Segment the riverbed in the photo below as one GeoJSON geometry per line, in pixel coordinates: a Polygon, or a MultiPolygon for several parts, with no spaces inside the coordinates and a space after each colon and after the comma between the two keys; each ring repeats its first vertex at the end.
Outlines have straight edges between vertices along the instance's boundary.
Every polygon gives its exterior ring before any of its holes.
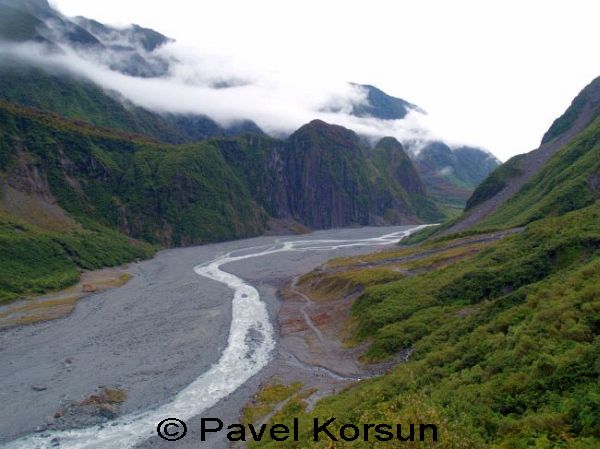
{"type": "Polygon", "coordinates": [[[281,303],[275,294],[282,283],[311,270],[333,257],[376,251],[396,242],[413,227],[379,227],[319,231],[306,236],[266,237],[162,251],[152,259],[127,267],[133,278],[125,286],[85,298],[68,317],[54,321],[0,331],[0,448],[10,449],[55,447],[72,449],[149,447],[226,449],[226,441],[199,442],[199,417],[210,415],[232,423],[237,422],[240,409],[268,373],[278,339],[276,316],[281,303]],[[107,423],[74,430],[52,430],[55,412],[66,403],[83,400],[102,387],[119,388],[128,393],[119,417],[107,423]],[[188,435],[177,442],[167,442],[156,437],[156,425],[162,418],[178,417],[188,423],[188,435]]]}

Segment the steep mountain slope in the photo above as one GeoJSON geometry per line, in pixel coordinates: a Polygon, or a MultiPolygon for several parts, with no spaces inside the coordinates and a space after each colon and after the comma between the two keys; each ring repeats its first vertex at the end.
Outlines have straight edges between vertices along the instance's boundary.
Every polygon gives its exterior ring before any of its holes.
{"type": "Polygon", "coordinates": [[[154,51],[169,42],[169,38],[153,30],[133,25],[122,29],[107,26],[95,21],[80,17],[73,20],[64,16],[50,6],[46,0],[0,0],[0,25],[0,39],[19,42],[31,41],[45,43],[49,51],[60,52],[63,45],[67,45],[81,55],[94,60],[112,69],[132,76],[147,77],[165,76],[168,72],[171,61],[154,51]]]}
{"type": "Polygon", "coordinates": [[[46,180],[50,191],[61,207],[80,222],[92,221],[115,227],[131,236],[166,245],[199,242],[205,240],[224,239],[258,233],[261,229],[259,208],[253,205],[249,193],[231,171],[214,145],[208,143],[173,146],[155,143],[146,138],[116,133],[3,104],[1,168],[6,172],[8,181],[26,178],[31,171],[46,180]]]}
{"type": "Polygon", "coordinates": [[[583,131],[573,138],[571,142],[553,155],[535,176],[531,177],[515,195],[507,200],[497,209],[493,211],[478,223],[477,227],[482,228],[514,226],[519,226],[548,215],[561,215],[567,212],[592,204],[600,198],[600,118],[597,118],[583,131]]]}
{"type": "MultiPolygon", "coordinates": [[[[402,424],[402,437],[411,438],[410,447],[448,449],[505,449],[546,448],[583,449],[600,447],[600,396],[600,283],[600,112],[596,79],[547,133],[539,150],[513,159],[496,170],[477,190],[469,204],[473,211],[500,196],[501,200],[478,221],[462,235],[435,235],[421,245],[406,246],[378,253],[334,260],[301,278],[296,286],[305,297],[351,301],[357,291],[348,321],[334,324],[348,333],[339,336],[349,344],[367,346],[361,361],[403,360],[382,376],[357,383],[345,391],[316,403],[309,412],[303,399],[311,391],[300,392],[274,415],[273,421],[290,423],[294,417],[300,419],[300,447],[319,448],[323,444],[313,439],[313,416],[337,418],[329,427],[332,434],[339,435],[344,423],[360,424],[375,423],[402,424]],[[417,424],[434,423],[438,431],[436,443],[430,434],[421,435],[417,424]],[[508,198],[501,197],[514,183],[519,189],[508,198]],[[528,176],[527,169],[538,169],[528,176]]],[[[377,448],[381,439],[361,433],[359,438],[336,443],[339,448],[377,448]]],[[[275,448],[270,441],[252,447],[275,448]]]]}
{"type": "Polygon", "coordinates": [[[240,178],[244,179],[255,197],[273,218],[289,218],[315,229],[353,225],[414,222],[440,219],[442,215],[433,203],[426,196],[425,190],[416,171],[399,142],[392,138],[383,139],[374,149],[363,146],[355,133],[347,129],[316,120],[300,128],[285,141],[250,135],[236,139],[216,139],[212,141],[221,149],[228,164],[236,170],[240,178]]]}
{"type": "Polygon", "coordinates": [[[206,139],[212,136],[222,136],[235,135],[251,132],[255,134],[263,133],[253,122],[245,121],[237,123],[226,129],[217,124],[214,120],[202,115],[160,114],[129,104],[115,93],[108,93],[98,86],[75,75],[60,71],[52,73],[41,68],[37,68],[14,59],[9,60],[5,59],[0,64],[0,99],[26,106],[33,107],[52,112],[68,118],[83,120],[95,125],[150,136],[158,140],[169,143],[178,143],[193,142],[206,139]]]}
{"type": "MultiPolygon", "coordinates": [[[[360,147],[358,135],[342,127],[328,125],[320,121],[315,121],[301,128],[290,137],[287,152],[287,164],[291,177],[288,182],[292,216],[311,218],[307,221],[315,228],[338,227],[345,223],[368,224],[381,224],[387,222],[413,222],[418,220],[417,215],[421,208],[417,200],[413,206],[410,199],[411,194],[424,196],[425,191],[412,164],[408,165],[400,175],[406,175],[405,179],[408,190],[403,188],[397,181],[402,176],[388,177],[386,183],[378,170],[368,169],[366,162],[368,150],[360,147]],[[303,195],[298,195],[306,184],[313,187],[303,195]]],[[[395,155],[402,161],[406,156],[401,146],[395,141],[397,146],[387,148],[390,153],[389,163],[395,155]]],[[[378,150],[385,150],[385,140],[382,145],[378,150]]]]}
{"type": "MultiPolygon", "coordinates": [[[[285,141],[254,135],[237,138],[213,139],[193,144],[171,145],[156,142],[147,137],[97,128],[84,122],[72,122],[53,115],[0,102],[0,184],[4,237],[15,249],[23,239],[22,230],[34,241],[40,234],[56,243],[45,258],[54,260],[49,266],[63,265],[68,268],[70,282],[76,274],[74,266],[93,267],[121,262],[148,254],[148,246],[124,236],[163,246],[183,245],[257,235],[265,231],[269,218],[280,219],[318,229],[340,226],[394,223],[410,223],[442,217],[427,197],[418,176],[399,143],[392,139],[384,139],[376,151],[360,145],[358,137],[351,130],[317,121],[303,127],[285,141]],[[90,242],[85,263],[78,264],[80,249],[55,250],[69,237],[81,239],[86,234],[90,242]],[[105,238],[111,238],[113,243],[104,245],[105,238]]],[[[5,270],[0,277],[4,297],[61,283],[50,284],[35,274],[5,270]],[[29,288],[20,286],[28,278],[29,288]]],[[[19,258],[16,250],[0,254],[0,266],[9,265],[19,258]]],[[[30,244],[23,244],[22,264],[44,273],[28,257],[30,244]]]]}
{"type": "Polygon", "coordinates": [[[31,14],[14,7],[15,5],[4,0],[0,2],[0,36],[2,39],[19,42],[31,40],[38,42],[44,41],[43,37],[37,33],[37,28],[43,27],[43,22],[31,14]]]}
{"type": "Polygon", "coordinates": [[[544,137],[541,146],[532,152],[514,157],[490,175],[475,191],[463,216],[444,233],[460,232],[473,227],[506,226],[522,224],[549,213],[562,213],[580,206],[579,202],[589,203],[597,196],[598,148],[600,105],[600,78],[597,78],[584,88],[564,114],[556,120],[544,137]]]}
{"type": "Polygon", "coordinates": [[[451,148],[442,142],[430,142],[413,154],[413,160],[432,197],[445,206],[450,213],[460,213],[463,209],[467,200],[481,181],[501,163],[496,158],[487,152],[477,148],[467,147],[451,148]]]}
{"type": "MultiPolygon", "coordinates": [[[[341,448],[402,447],[448,449],[554,448],[583,449],[600,447],[598,380],[600,376],[600,256],[600,203],[586,208],[531,223],[524,231],[505,238],[499,233],[428,243],[423,247],[405,248],[332,261],[301,279],[297,287],[308,297],[318,298],[321,304],[353,296],[353,292],[363,291],[353,305],[348,322],[336,324],[345,330],[346,343],[368,345],[363,361],[399,360],[411,354],[405,362],[400,362],[382,376],[364,380],[334,396],[319,401],[308,411],[305,397],[313,392],[302,391],[277,411],[271,422],[291,424],[294,417],[300,420],[300,440],[295,447],[323,448],[324,434],[318,443],[313,440],[313,419],[337,418],[328,428],[336,436],[345,422],[358,425],[362,437],[334,444],[341,448]],[[401,443],[394,439],[379,444],[372,428],[366,443],[362,425],[377,423],[401,424],[403,438],[414,434],[414,441],[401,443]],[[419,441],[419,424],[434,424],[438,430],[436,443],[428,431],[423,442],[419,441]]],[[[277,444],[269,440],[250,447],[275,448],[277,444]]],[[[338,320],[335,309],[329,313],[331,320],[338,320]]]]}

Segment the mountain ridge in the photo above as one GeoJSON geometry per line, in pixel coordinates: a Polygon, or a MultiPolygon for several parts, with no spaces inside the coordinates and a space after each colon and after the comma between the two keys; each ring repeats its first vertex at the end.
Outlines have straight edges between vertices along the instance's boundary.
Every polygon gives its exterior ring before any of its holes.
{"type": "Polygon", "coordinates": [[[464,231],[477,226],[499,210],[516,195],[543,170],[544,166],[561,151],[573,143],[600,115],[600,76],[585,87],[561,116],[555,120],[544,136],[539,148],[529,153],[513,157],[495,171],[474,191],[464,215],[442,232],[445,235],[464,231]]]}
{"type": "MultiPolygon", "coordinates": [[[[0,102],[0,220],[5,241],[35,242],[41,238],[62,241],[92,233],[100,242],[112,235],[116,242],[108,247],[121,257],[102,259],[95,254],[99,249],[93,245],[85,257],[97,261],[84,266],[91,267],[121,263],[148,253],[148,245],[181,246],[259,235],[267,230],[269,218],[320,229],[342,226],[413,223],[441,217],[441,213],[425,195],[416,172],[398,141],[392,142],[394,157],[382,161],[380,154],[363,145],[353,131],[316,120],[301,128],[286,141],[250,134],[241,137],[213,138],[198,143],[171,145],[140,135],[99,128],[81,121],[73,121],[48,113],[0,102]],[[379,171],[382,166],[401,172],[393,176],[379,171]],[[405,179],[413,179],[409,184],[402,184],[405,179]]],[[[7,268],[0,282],[8,296],[31,289],[22,286],[21,277],[7,268]]],[[[67,271],[57,268],[57,276],[69,272],[68,279],[73,279],[73,258],[66,253],[51,250],[49,266],[63,265],[67,271]]],[[[45,283],[37,283],[35,274],[29,274],[28,284],[43,290],[45,283]]],[[[0,266],[10,265],[17,255],[11,253],[11,260],[0,259],[0,266]]]]}
{"type": "Polygon", "coordinates": [[[426,144],[413,154],[413,160],[423,179],[431,196],[453,213],[460,213],[475,189],[483,179],[501,163],[494,156],[480,149],[463,146],[453,149],[441,141],[434,141],[426,144]]]}
{"type": "MultiPolygon", "coordinates": [[[[593,96],[598,79],[593,82],[562,116],[554,122],[538,150],[514,158],[497,168],[475,191],[462,218],[441,226],[441,232],[432,226],[396,248],[332,260],[296,280],[282,292],[286,300],[294,294],[304,302],[316,304],[331,317],[319,326],[360,353],[360,363],[391,363],[384,374],[357,383],[309,406],[299,399],[277,411],[277,423],[300,422],[299,445],[310,448],[320,447],[313,437],[312,416],[336,416],[330,427],[332,433],[341,434],[343,423],[388,422],[406,424],[432,422],[439,426],[439,437],[414,443],[416,447],[448,449],[531,448],[586,449],[600,447],[598,381],[600,374],[600,184],[600,115],[593,96]],[[494,205],[488,214],[466,227],[464,217],[508,190],[511,195],[494,205]],[[505,183],[495,192],[493,186],[505,183]]],[[[358,438],[344,447],[372,447],[371,443],[358,438]]],[[[258,448],[275,449],[276,443],[266,441],[255,444],[258,448]]]]}
{"type": "MultiPolygon", "coordinates": [[[[100,86],[78,75],[54,68],[48,71],[43,67],[28,66],[22,61],[16,63],[6,60],[1,63],[0,80],[5,87],[0,92],[0,98],[27,106],[39,107],[74,119],[87,120],[97,125],[146,134],[161,141],[177,144],[246,133],[265,134],[260,128],[251,120],[240,120],[232,124],[222,125],[207,115],[158,112],[140,107],[127,100],[124,94],[105,90],[100,86]]],[[[80,57],[113,71],[137,78],[168,78],[178,62],[172,52],[158,51],[174,40],[154,30],[134,25],[122,28],[116,28],[81,16],[73,18],[66,17],[45,1],[0,0],[0,5],[18,12],[26,24],[16,31],[14,26],[0,27],[0,35],[10,41],[43,43],[50,54],[60,54],[66,46],[80,57]]],[[[349,83],[354,89],[363,91],[364,99],[358,103],[348,98],[350,104],[337,109],[325,106],[324,111],[338,112],[360,118],[387,121],[402,120],[410,113],[425,113],[418,106],[401,98],[390,95],[373,85],[349,83]]],[[[461,209],[475,186],[473,182],[465,183],[454,176],[438,176],[437,171],[422,170],[418,158],[412,157],[429,191],[444,208],[446,213],[454,215],[461,209]]],[[[472,153],[471,157],[456,163],[470,166],[473,173],[477,172],[477,161],[482,158],[472,153]]],[[[234,85],[225,80],[220,87],[225,89],[234,85]]]]}

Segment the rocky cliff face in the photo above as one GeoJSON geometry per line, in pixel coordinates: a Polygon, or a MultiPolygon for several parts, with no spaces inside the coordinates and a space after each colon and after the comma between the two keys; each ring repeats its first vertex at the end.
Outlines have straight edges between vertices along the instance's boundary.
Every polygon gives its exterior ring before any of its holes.
{"type": "Polygon", "coordinates": [[[441,218],[441,213],[426,196],[426,190],[416,170],[399,142],[392,138],[384,138],[373,148],[362,145],[356,133],[342,127],[315,120],[299,129],[285,141],[255,136],[247,136],[236,139],[217,139],[213,141],[221,150],[226,160],[246,182],[255,198],[272,217],[290,219],[314,229],[320,229],[353,225],[372,225],[434,221],[441,218]]]}
{"type": "Polygon", "coordinates": [[[408,194],[427,195],[427,190],[415,166],[405,151],[401,143],[393,137],[385,137],[376,144],[373,153],[379,153],[382,163],[380,169],[386,168],[391,178],[401,186],[408,194]]]}
{"type": "Polygon", "coordinates": [[[439,220],[440,213],[425,195],[425,189],[402,147],[395,139],[385,139],[375,148],[364,147],[355,133],[345,128],[316,121],[302,127],[285,141],[252,134],[236,138],[217,138],[195,144],[171,145],[156,143],[146,138],[123,134],[0,103],[0,175],[6,176],[12,189],[28,195],[33,192],[19,186],[42,185],[35,180],[44,180],[45,202],[61,208],[83,226],[104,226],[136,238],[169,246],[184,245],[256,235],[265,231],[268,218],[285,219],[315,229],[360,225],[413,223],[439,220]]]}
{"type": "Polygon", "coordinates": [[[321,121],[314,121],[296,131],[288,140],[285,157],[287,176],[286,184],[289,208],[293,218],[311,227],[318,229],[355,224],[368,224],[370,220],[369,185],[365,170],[361,163],[364,159],[356,134],[344,128],[327,124],[321,121]]]}

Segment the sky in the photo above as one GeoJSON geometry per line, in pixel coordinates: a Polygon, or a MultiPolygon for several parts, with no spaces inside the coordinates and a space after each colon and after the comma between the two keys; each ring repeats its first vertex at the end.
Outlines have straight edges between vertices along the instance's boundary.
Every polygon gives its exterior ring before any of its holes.
{"type": "MultiPolygon", "coordinates": [[[[598,56],[600,2],[594,0],[540,1],[395,0],[346,1],[282,0],[157,1],[146,0],[50,0],[51,4],[68,16],[82,15],[113,25],[133,23],[152,28],[175,39],[186,52],[197,52],[211,61],[211,70],[222,70],[258,80],[275,80],[279,86],[295,86],[294,99],[298,101],[319,95],[317,86],[349,81],[375,85],[388,93],[416,104],[428,112],[426,122],[435,135],[455,144],[480,145],[502,159],[537,148],[543,134],[583,87],[600,74],[600,60],[598,56]]],[[[274,95],[267,100],[286,108],[287,97],[274,95]]],[[[247,98],[245,108],[252,109],[252,98],[247,98]]]]}

